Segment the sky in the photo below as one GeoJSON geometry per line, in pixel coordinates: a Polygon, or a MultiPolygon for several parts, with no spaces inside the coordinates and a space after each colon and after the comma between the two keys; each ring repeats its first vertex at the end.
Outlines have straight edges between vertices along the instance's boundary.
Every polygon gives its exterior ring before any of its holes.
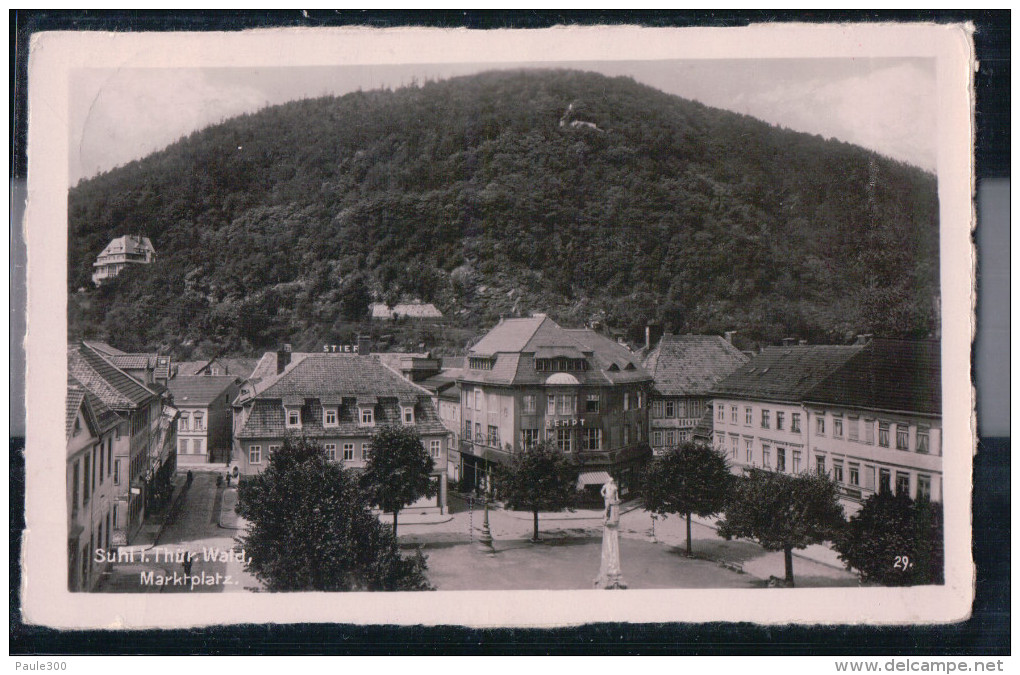
{"type": "Polygon", "coordinates": [[[527,63],[485,63],[263,68],[84,69],[72,78],[69,117],[69,184],[146,156],[195,131],[238,115],[296,99],[407,85],[501,68],[544,67],[573,68],[629,77],[660,90],[796,130],[856,144],[933,172],[936,167],[936,76],[934,59],[914,58],[851,59],[844,58],[740,59],[527,63]]]}

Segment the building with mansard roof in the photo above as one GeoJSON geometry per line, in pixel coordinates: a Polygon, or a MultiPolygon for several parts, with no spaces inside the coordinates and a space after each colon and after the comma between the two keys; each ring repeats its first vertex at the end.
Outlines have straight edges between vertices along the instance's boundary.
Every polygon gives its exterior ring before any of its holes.
{"type": "Polygon", "coordinates": [[[263,359],[234,402],[234,437],[232,462],[242,476],[257,474],[264,469],[272,452],[281,447],[286,437],[311,439],[323,445],[329,457],[353,469],[363,469],[371,452],[371,438],[377,428],[386,425],[407,425],[416,429],[435,464],[433,475],[440,489],[437,497],[413,505],[409,508],[445,508],[448,431],[441,422],[430,392],[405,378],[373,357],[341,353],[321,353],[297,354],[283,350],[263,359]]]}
{"type": "Polygon", "coordinates": [[[458,377],[461,393],[460,475],[464,484],[482,486],[495,464],[511,462],[513,455],[545,440],[573,458],[580,468],[578,486],[596,494],[599,488],[612,474],[625,496],[636,487],[639,471],[651,454],[648,444],[648,398],[652,385],[652,377],[641,365],[639,357],[624,346],[590,329],[564,329],[543,314],[530,317],[504,319],[473,346],[458,377]]]}

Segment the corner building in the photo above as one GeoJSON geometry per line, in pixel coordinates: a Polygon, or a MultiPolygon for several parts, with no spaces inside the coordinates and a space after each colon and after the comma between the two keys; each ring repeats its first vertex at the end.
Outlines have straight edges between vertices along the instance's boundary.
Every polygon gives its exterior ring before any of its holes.
{"type": "Polygon", "coordinates": [[[480,488],[495,464],[508,464],[516,454],[545,440],[575,460],[579,466],[578,486],[587,490],[593,499],[611,475],[618,483],[623,496],[636,489],[639,470],[652,455],[648,442],[648,400],[653,377],[641,366],[639,357],[622,345],[590,329],[564,329],[543,314],[530,317],[503,320],[471,348],[458,380],[461,390],[461,411],[460,474],[464,483],[480,488]]]}

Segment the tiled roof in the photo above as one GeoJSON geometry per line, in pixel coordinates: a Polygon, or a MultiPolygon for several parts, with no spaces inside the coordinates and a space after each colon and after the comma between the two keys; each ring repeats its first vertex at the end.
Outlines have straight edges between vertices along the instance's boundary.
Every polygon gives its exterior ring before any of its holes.
{"type": "Polygon", "coordinates": [[[552,358],[556,356],[571,358],[590,356],[590,369],[583,371],[571,371],[572,375],[583,385],[599,385],[646,381],[652,378],[642,367],[636,355],[624,346],[590,329],[564,329],[547,317],[537,316],[526,318],[504,319],[478,342],[471,350],[472,355],[496,357],[490,370],[464,368],[462,377],[464,381],[494,384],[543,384],[551,373],[535,371],[535,358],[552,358]]]}
{"type": "Polygon", "coordinates": [[[843,346],[799,345],[798,346],[768,347],[718,383],[710,393],[717,396],[763,400],[800,402],[807,393],[848,360],[863,349],[861,345],[843,346]]]}
{"type": "Polygon", "coordinates": [[[644,367],[652,374],[657,393],[664,396],[682,396],[705,395],[723,378],[729,375],[740,366],[748,361],[748,357],[722,337],[707,335],[680,335],[664,334],[658,345],[644,359],[644,367]]]}
{"type": "Polygon", "coordinates": [[[118,355],[110,355],[106,357],[112,364],[119,368],[129,370],[143,369],[152,368],[155,355],[145,354],[120,354],[118,355]]]}
{"type": "Polygon", "coordinates": [[[229,376],[179,375],[168,382],[168,389],[173,394],[174,405],[178,407],[197,406],[206,406],[233,386],[237,381],[235,377],[229,376]]]}
{"type": "MultiPolygon", "coordinates": [[[[300,429],[287,429],[285,425],[284,409],[279,400],[259,398],[255,401],[242,429],[237,434],[238,438],[256,439],[261,438],[279,438],[290,432],[308,437],[332,438],[373,435],[375,428],[362,426],[358,422],[358,407],[353,399],[346,400],[340,408],[337,426],[323,427],[322,406],[318,399],[307,399],[301,409],[302,425],[300,429]]],[[[415,428],[421,434],[446,434],[447,430],[440,420],[430,399],[424,398],[415,404],[415,428]]],[[[376,428],[389,425],[398,426],[402,424],[400,407],[396,400],[388,399],[373,405],[376,428]]]]}
{"type": "Polygon", "coordinates": [[[66,399],[65,432],[65,437],[69,439],[72,433],[74,425],[78,412],[85,400],[85,393],[83,389],[70,383],[69,382],[66,399]]]}
{"type": "Polygon", "coordinates": [[[222,375],[230,375],[244,379],[250,376],[255,369],[259,361],[258,359],[248,358],[219,357],[198,361],[177,362],[177,375],[193,375],[206,374],[210,365],[220,365],[222,375]]]}
{"type": "Polygon", "coordinates": [[[146,250],[155,251],[148,237],[132,235],[124,235],[112,240],[103,251],[101,255],[123,252],[129,254],[144,253],[146,250]]]}
{"type": "Polygon", "coordinates": [[[713,405],[709,401],[704,408],[703,414],[692,432],[692,438],[695,440],[702,440],[711,443],[713,431],[713,405]]]}
{"type": "Polygon", "coordinates": [[[108,356],[113,355],[124,355],[124,352],[115,348],[104,342],[92,341],[82,341],[87,345],[104,355],[108,356]]]}
{"type": "Polygon", "coordinates": [[[134,408],[146,402],[157,394],[115,366],[94,350],[86,345],[82,344],[77,346],[69,345],[68,354],[68,372],[86,388],[96,395],[104,404],[115,410],[124,410],[134,408]]]}
{"type": "Polygon", "coordinates": [[[940,343],[935,341],[918,341],[874,339],[805,395],[805,401],[832,404],[850,407],[941,415],[941,362],[940,343]]]}
{"type": "MultiPolygon", "coordinates": [[[[266,352],[258,362],[249,377],[251,381],[265,385],[278,377],[277,368],[277,352],[273,351],[271,352],[266,352]]],[[[285,371],[293,368],[308,356],[320,355],[316,353],[291,352],[290,362],[286,367],[285,371]]]]}
{"type": "Polygon", "coordinates": [[[87,389],[77,380],[72,376],[68,376],[66,432],[70,438],[77,411],[85,403],[94,422],[98,427],[98,433],[104,433],[121,422],[120,416],[104,404],[101,399],[87,389]]]}
{"type": "Polygon", "coordinates": [[[287,396],[297,396],[305,398],[317,398],[322,395],[363,396],[408,396],[412,398],[430,395],[427,390],[410,382],[372,357],[340,354],[309,354],[298,363],[287,370],[278,378],[257,395],[261,398],[281,398],[287,396]]]}
{"type": "Polygon", "coordinates": [[[440,318],[444,315],[431,303],[402,303],[394,305],[392,309],[384,303],[372,303],[370,307],[372,318],[379,319],[391,319],[398,316],[404,316],[414,318],[440,318]]]}

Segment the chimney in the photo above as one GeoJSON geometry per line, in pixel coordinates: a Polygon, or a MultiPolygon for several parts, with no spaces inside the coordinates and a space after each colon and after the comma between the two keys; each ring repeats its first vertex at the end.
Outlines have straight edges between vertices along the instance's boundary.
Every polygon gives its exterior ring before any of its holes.
{"type": "Polygon", "coordinates": [[[865,345],[870,341],[874,334],[859,334],[856,337],[855,345],[865,345]]]}
{"type": "Polygon", "coordinates": [[[373,350],[373,342],[370,335],[358,335],[357,339],[358,355],[369,355],[373,350]]]}
{"type": "Polygon", "coordinates": [[[783,338],[782,342],[783,346],[792,346],[796,344],[796,338],[790,337],[786,337],[788,338],[783,338]]]}
{"type": "Polygon", "coordinates": [[[734,337],[737,331],[731,330],[724,333],[726,341],[732,345],[734,341],[734,337]]]}
{"type": "Polygon", "coordinates": [[[647,323],[645,330],[645,346],[646,350],[650,350],[658,343],[661,338],[663,333],[662,328],[660,325],[653,323],[647,323]]]}
{"type": "Polygon", "coordinates": [[[277,374],[281,374],[291,362],[291,355],[292,349],[290,344],[284,344],[277,352],[277,374]]]}

